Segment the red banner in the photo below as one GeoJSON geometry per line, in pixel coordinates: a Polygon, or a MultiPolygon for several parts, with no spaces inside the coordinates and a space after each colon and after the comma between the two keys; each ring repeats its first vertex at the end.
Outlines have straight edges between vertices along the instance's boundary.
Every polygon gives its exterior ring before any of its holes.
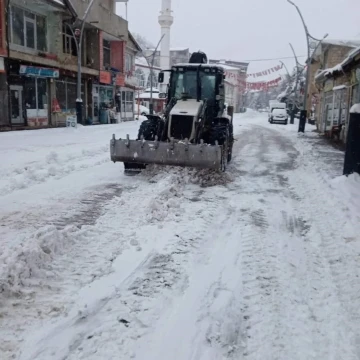
{"type": "Polygon", "coordinates": [[[275,79],[270,81],[262,82],[253,82],[239,81],[238,87],[243,90],[247,89],[248,90],[267,90],[268,88],[277,86],[282,79],[283,78],[279,77],[275,79]]]}
{"type": "Polygon", "coordinates": [[[251,73],[246,75],[248,77],[259,77],[266,76],[279,71],[283,68],[283,64],[281,64],[263,71],[260,71],[255,73],[251,73]]]}

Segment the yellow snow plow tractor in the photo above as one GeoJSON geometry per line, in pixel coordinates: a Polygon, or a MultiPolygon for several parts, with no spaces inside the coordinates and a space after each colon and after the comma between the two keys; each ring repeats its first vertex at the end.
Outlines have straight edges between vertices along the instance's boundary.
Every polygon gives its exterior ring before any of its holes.
{"type": "MultiPolygon", "coordinates": [[[[189,63],[175,65],[171,68],[167,96],[166,106],[163,115],[147,115],[147,120],[143,121],[140,127],[137,139],[132,141],[128,135],[126,139],[116,139],[115,134],[110,142],[111,161],[116,162],[124,162],[125,172],[137,172],[146,167],[147,164],[153,164],[212,169],[224,171],[232,156],[233,139],[233,107],[229,106],[225,109],[225,81],[224,69],[219,65],[207,64],[207,59],[205,53],[199,52],[192,54],[189,63]]],[[[159,83],[164,83],[164,72],[159,73],[159,83]]]]}

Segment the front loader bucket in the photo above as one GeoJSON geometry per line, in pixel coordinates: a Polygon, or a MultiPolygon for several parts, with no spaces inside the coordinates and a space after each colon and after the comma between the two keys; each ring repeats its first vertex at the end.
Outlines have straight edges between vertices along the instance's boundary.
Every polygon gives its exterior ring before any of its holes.
{"type": "Polygon", "coordinates": [[[154,164],[176,166],[221,170],[222,147],[218,145],[213,145],[201,144],[197,145],[184,142],[163,142],[155,141],[133,140],[128,139],[124,140],[121,139],[117,140],[113,137],[110,143],[111,160],[115,162],[133,163],[140,164],[154,164]]]}

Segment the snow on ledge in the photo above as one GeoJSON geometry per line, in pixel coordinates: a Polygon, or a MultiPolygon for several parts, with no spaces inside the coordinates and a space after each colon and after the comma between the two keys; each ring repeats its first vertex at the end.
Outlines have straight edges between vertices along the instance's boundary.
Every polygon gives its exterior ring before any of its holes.
{"type": "Polygon", "coordinates": [[[360,104],[355,104],[351,107],[350,112],[351,113],[355,113],[360,114],[360,104]]]}
{"type": "Polygon", "coordinates": [[[333,91],[342,90],[348,88],[344,85],[340,85],[335,87],[334,86],[333,91]]]}

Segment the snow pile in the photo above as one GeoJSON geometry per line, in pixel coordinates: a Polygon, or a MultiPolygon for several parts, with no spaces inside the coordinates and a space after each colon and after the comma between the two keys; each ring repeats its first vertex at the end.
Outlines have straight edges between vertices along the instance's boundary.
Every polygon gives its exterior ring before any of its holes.
{"type": "Polygon", "coordinates": [[[135,135],[139,126],[138,121],[113,125],[92,126],[87,127],[81,126],[76,129],[67,128],[30,131],[23,131],[18,133],[12,132],[0,134],[0,160],[2,165],[0,171],[0,195],[7,195],[21,189],[26,189],[38,184],[53,180],[58,180],[70,174],[82,171],[109,162],[109,143],[113,133],[118,137],[125,138],[126,134],[135,135]]]}
{"type": "Polygon", "coordinates": [[[350,110],[350,113],[355,113],[360,114],[360,104],[356,104],[352,106],[350,110]]]}
{"type": "Polygon", "coordinates": [[[36,277],[38,279],[53,278],[56,274],[51,266],[51,262],[54,256],[65,251],[68,245],[74,241],[72,236],[80,230],[75,227],[68,227],[63,230],[58,230],[54,225],[49,225],[38,230],[28,239],[23,239],[19,245],[14,248],[4,250],[0,257],[0,293],[6,296],[22,293],[23,287],[30,283],[31,279],[36,277]]]}
{"type": "Polygon", "coordinates": [[[354,173],[348,176],[340,176],[335,178],[330,181],[330,184],[334,191],[342,201],[352,207],[355,214],[358,213],[360,214],[360,204],[358,200],[360,191],[360,174],[354,173]]]}

